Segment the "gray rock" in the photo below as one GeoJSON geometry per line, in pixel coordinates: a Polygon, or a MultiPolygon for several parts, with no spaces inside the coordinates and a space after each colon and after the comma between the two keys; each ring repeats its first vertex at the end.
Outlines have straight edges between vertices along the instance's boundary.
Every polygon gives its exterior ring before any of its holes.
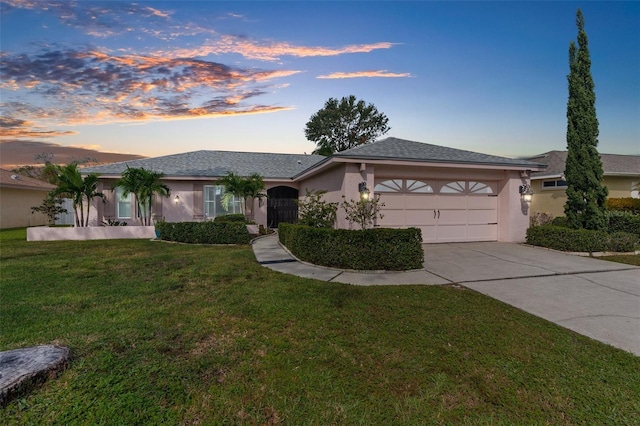
{"type": "Polygon", "coordinates": [[[70,350],[66,347],[50,345],[43,345],[32,347],[0,352],[0,407],[4,406],[12,399],[21,394],[25,393],[42,382],[54,378],[67,367],[70,356],[70,350]]]}

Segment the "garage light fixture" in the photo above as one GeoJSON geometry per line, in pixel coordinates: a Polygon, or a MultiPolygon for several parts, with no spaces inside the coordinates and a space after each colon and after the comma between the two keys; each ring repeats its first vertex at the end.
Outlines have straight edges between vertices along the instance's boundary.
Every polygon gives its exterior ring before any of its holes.
{"type": "Polygon", "coordinates": [[[358,185],[358,191],[360,195],[361,200],[368,200],[370,195],[370,192],[367,186],[366,182],[360,182],[358,185]]]}
{"type": "Polygon", "coordinates": [[[177,194],[174,198],[174,202],[176,205],[179,204],[180,197],[177,194]]]}
{"type": "Polygon", "coordinates": [[[521,197],[522,201],[523,201],[527,203],[531,203],[533,192],[531,188],[530,184],[524,184],[520,186],[519,187],[519,193],[521,197]]]}

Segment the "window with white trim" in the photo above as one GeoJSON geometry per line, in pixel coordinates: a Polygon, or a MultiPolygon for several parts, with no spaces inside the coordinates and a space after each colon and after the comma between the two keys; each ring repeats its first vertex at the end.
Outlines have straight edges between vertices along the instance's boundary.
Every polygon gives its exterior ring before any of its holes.
{"type": "Polygon", "coordinates": [[[211,185],[209,186],[204,186],[204,195],[203,199],[204,203],[204,216],[208,218],[214,218],[221,215],[236,213],[242,213],[242,199],[234,196],[225,196],[225,190],[224,186],[216,185],[211,185]]]}
{"type": "Polygon", "coordinates": [[[567,188],[567,183],[566,181],[561,179],[556,179],[558,180],[546,180],[542,182],[542,188],[545,189],[567,188]]]}
{"type": "Polygon", "coordinates": [[[483,182],[469,181],[468,184],[469,187],[468,192],[471,194],[493,194],[493,190],[489,184],[483,182]]]}
{"type": "Polygon", "coordinates": [[[454,181],[443,184],[440,190],[440,193],[447,194],[458,194],[465,193],[466,189],[466,181],[454,181]]]}
{"type": "Polygon", "coordinates": [[[403,188],[403,179],[392,179],[390,180],[386,180],[377,184],[374,188],[374,192],[401,192],[403,188]]]}
{"type": "Polygon", "coordinates": [[[120,187],[116,187],[117,210],[116,214],[118,219],[132,219],[132,194],[130,193],[124,196],[124,190],[120,187]]]}
{"type": "Polygon", "coordinates": [[[631,191],[630,196],[633,198],[640,198],[640,182],[636,181],[635,181],[631,183],[631,191]]]}
{"type": "Polygon", "coordinates": [[[406,188],[407,192],[414,193],[434,193],[433,187],[429,184],[425,182],[421,181],[408,179],[406,182],[406,188]]]}

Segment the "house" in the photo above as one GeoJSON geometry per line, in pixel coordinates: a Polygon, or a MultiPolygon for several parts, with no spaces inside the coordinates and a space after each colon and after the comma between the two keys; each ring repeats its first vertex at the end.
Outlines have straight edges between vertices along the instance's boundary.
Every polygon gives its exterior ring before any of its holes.
{"type": "Polygon", "coordinates": [[[32,178],[23,176],[7,170],[0,169],[0,229],[6,229],[10,228],[45,225],[47,222],[47,217],[40,213],[32,213],[30,208],[40,206],[47,195],[55,186],[45,182],[32,178]]]}
{"type": "MultiPolygon", "coordinates": [[[[264,177],[267,200],[253,200],[256,223],[277,228],[278,222],[294,222],[298,215],[296,201],[304,196],[307,191],[326,190],[325,200],[334,202],[358,198],[365,188],[373,196],[379,196],[384,205],[382,212],[384,216],[376,225],[384,227],[420,227],[425,242],[491,241],[523,241],[528,223],[528,205],[521,200],[519,187],[529,182],[529,173],[543,170],[545,166],[530,161],[511,159],[390,137],[329,156],[215,151],[198,151],[85,168],[82,173],[100,173],[101,189],[106,195],[106,203],[96,202],[94,224],[110,219],[136,223],[135,204],[130,196],[124,198],[113,185],[127,167],[140,167],[164,173],[164,181],[171,189],[171,197],[156,200],[153,209],[156,218],[171,221],[207,220],[221,214],[240,212],[239,199],[226,206],[223,202],[224,188],[216,184],[216,179],[230,172],[245,176],[255,172],[264,177]]],[[[337,227],[350,227],[341,208],[338,212],[337,227]]]]}
{"type": "MultiPolygon", "coordinates": [[[[526,160],[547,165],[545,170],[531,173],[531,184],[533,193],[531,207],[532,212],[542,212],[547,213],[555,217],[564,215],[564,207],[566,200],[566,183],[564,175],[567,151],[551,151],[526,160]]],[[[640,180],[640,156],[634,155],[600,154],[604,170],[603,183],[609,190],[609,198],[639,197],[636,186],[640,180]]]]}

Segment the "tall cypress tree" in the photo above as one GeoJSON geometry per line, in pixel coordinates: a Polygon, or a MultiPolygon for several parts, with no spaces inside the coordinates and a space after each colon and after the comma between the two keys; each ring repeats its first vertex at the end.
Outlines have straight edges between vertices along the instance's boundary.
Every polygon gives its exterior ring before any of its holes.
{"type": "Polygon", "coordinates": [[[564,209],[569,225],[574,228],[603,229],[606,225],[605,202],[608,191],[602,184],[603,171],[602,164],[597,148],[599,131],[595,105],[594,83],[591,74],[591,62],[587,35],[584,29],[584,16],[579,8],[576,17],[576,24],[578,29],[577,48],[574,41],[570,41],[569,52],[570,72],[568,76],[567,133],[567,158],[565,168],[565,175],[567,182],[567,201],[564,209]]]}

